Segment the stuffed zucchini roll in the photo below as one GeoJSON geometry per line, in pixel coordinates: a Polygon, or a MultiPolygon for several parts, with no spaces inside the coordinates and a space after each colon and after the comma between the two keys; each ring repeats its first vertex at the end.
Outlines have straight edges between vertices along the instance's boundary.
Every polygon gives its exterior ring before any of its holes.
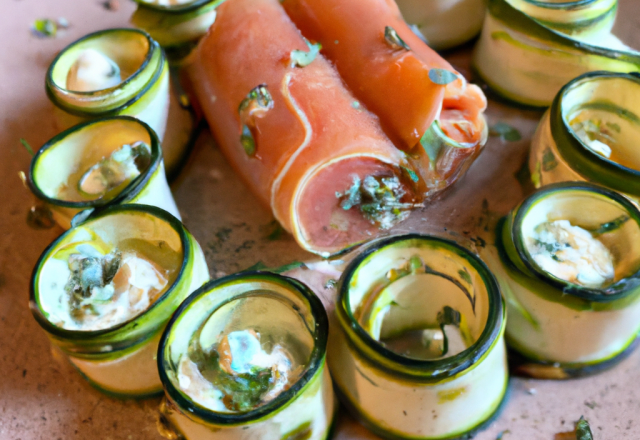
{"type": "MultiPolygon", "coordinates": [[[[108,29],[90,34],[72,43],[60,52],[48,69],[45,86],[48,97],[53,102],[56,124],[61,131],[84,121],[118,115],[133,116],[148,124],[157,134],[161,142],[171,130],[167,131],[167,119],[171,105],[180,107],[176,100],[170,99],[169,69],[162,49],[146,32],[134,29],[108,29]]],[[[169,174],[176,172],[188,151],[186,142],[177,135],[169,136],[163,146],[163,155],[169,174]]],[[[179,131],[180,127],[172,129],[179,131]]]]}
{"type": "Polygon", "coordinates": [[[131,18],[131,23],[135,26],[144,30],[165,49],[170,60],[178,61],[185,57],[196,45],[199,39],[204,35],[215,20],[217,6],[225,0],[135,0],[138,6],[131,18]]]}
{"type": "Polygon", "coordinates": [[[544,116],[533,138],[529,164],[533,182],[538,187],[561,181],[590,181],[621,192],[637,202],[640,198],[640,154],[637,147],[640,136],[640,77],[634,74],[620,74],[609,72],[593,72],[574,79],[559,92],[550,109],[544,116]]]}
{"type": "Polygon", "coordinates": [[[233,0],[218,7],[218,18],[198,48],[191,74],[197,96],[222,150],[235,169],[262,201],[270,207],[279,223],[292,234],[303,248],[326,256],[375,236],[406,218],[422,199],[417,174],[410,169],[409,159],[389,141],[380,128],[376,117],[360,106],[359,102],[345,89],[336,71],[298,31],[277,0],[233,0]]]}
{"type": "Polygon", "coordinates": [[[480,39],[474,51],[474,67],[485,82],[498,94],[512,101],[533,107],[548,107],[556,94],[564,85],[574,78],[588,72],[602,70],[617,72],[640,72],[640,53],[626,46],[611,33],[617,9],[617,0],[576,0],[563,2],[530,0],[490,0],[487,15],[480,39]]]}
{"type": "Polygon", "coordinates": [[[396,2],[404,18],[415,33],[424,38],[427,44],[434,49],[441,50],[452,48],[470,40],[481,31],[487,4],[487,0],[397,0],[396,2]]]}
{"type": "Polygon", "coordinates": [[[407,154],[426,186],[425,191],[428,196],[447,187],[460,177],[479,153],[486,141],[487,129],[483,113],[487,104],[485,96],[477,86],[468,84],[449,64],[415,35],[402,18],[395,3],[384,0],[355,0],[347,2],[340,0],[283,0],[282,5],[307,39],[322,44],[322,51],[335,65],[345,82],[361,102],[379,117],[383,128],[392,141],[407,154]]]}
{"type": "Polygon", "coordinates": [[[58,135],[41,147],[32,160],[29,176],[29,184],[34,194],[49,206],[57,223],[66,230],[71,227],[73,217],[81,211],[125,203],[140,203],[158,206],[181,218],[166,179],[161,147],[154,131],[146,124],[137,119],[126,116],[116,116],[79,124],[58,135]]]}
{"type": "Polygon", "coordinates": [[[479,427],[497,411],[506,392],[508,377],[504,339],[505,313],[497,283],[483,262],[469,251],[450,241],[425,235],[406,235],[384,239],[372,245],[350,263],[339,282],[336,308],[337,324],[331,328],[328,360],[335,386],[346,406],[371,430],[384,438],[439,439],[458,438],[479,427]]]}
{"type": "Polygon", "coordinates": [[[320,301],[306,286],[292,279],[269,273],[250,272],[236,274],[205,285],[186,300],[172,319],[162,339],[158,357],[158,365],[166,393],[161,409],[161,433],[170,438],[182,438],[186,440],[231,440],[242,438],[257,440],[305,439],[324,440],[328,437],[336,407],[325,356],[328,328],[327,317],[320,301]]]}
{"type": "Polygon", "coordinates": [[[193,237],[176,218],[159,208],[143,205],[121,205],[107,208],[66,232],[45,250],[35,268],[31,288],[31,308],[35,318],[47,333],[53,344],[66,354],[74,366],[96,387],[110,394],[137,397],[158,393],[162,388],[156,365],[156,354],[161,331],[182,300],[210,279],[203,252],[193,237]]]}
{"type": "Polygon", "coordinates": [[[632,345],[640,329],[640,289],[637,281],[640,268],[640,211],[624,197],[606,188],[586,183],[573,182],[546,186],[523,201],[498,225],[497,256],[490,259],[490,264],[499,281],[509,312],[506,336],[509,344],[528,359],[560,370],[555,377],[560,378],[583,374],[609,365],[632,345]]]}

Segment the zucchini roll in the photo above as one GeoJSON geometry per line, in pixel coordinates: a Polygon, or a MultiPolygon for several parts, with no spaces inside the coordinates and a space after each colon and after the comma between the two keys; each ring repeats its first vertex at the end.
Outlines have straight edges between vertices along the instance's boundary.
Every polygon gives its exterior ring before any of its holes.
{"type": "Polygon", "coordinates": [[[128,116],[115,116],[79,124],[54,137],[40,148],[32,160],[29,175],[29,184],[34,194],[50,208],[57,223],[66,230],[71,227],[73,217],[81,211],[90,210],[123,203],[140,203],[158,206],[181,218],[166,179],[161,146],[155,133],[146,123],[128,116]]]}
{"type": "Polygon", "coordinates": [[[533,362],[561,369],[554,377],[561,378],[583,374],[609,365],[635,342],[640,326],[640,290],[638,283],[640,264],[640,213],[634,204],[616,192],[589,183],[573,182],[545,186],[523,201],[499,225],[497,231],[497,254],[490,258],[490,265],[497,277],[507,304],[509,316],[506,334],[508,344],[533,362]]]}
{"type": "MultiPolygon", "coordinates": [[[[99,31],[88,35],[72,43],[60,52],[48,69],[45,85],[47,95],[54,105],[54,118],[59,129],[64,130],[79,123],[98,118],[120,115],[133,116],[148,124],[156,133],[161,141],[166,138],[162,148],[168,174],[174,174],[183,162],[188,151],[186,139],[191,129],[182,127],[186,121],[180,121],[180,125],[167,130],[167,119],[171,107],[172,119],[182,120],[176,113],[181,111],[179,103],[170,97],[169,69],[162,49],[145,31],[124,28],[99,31]]],[[[193,124],[189,116],[187,125],[193,124]]]]}
{"type": "Polygon", "coordinates": [[[256,440],[306,439],[323,440],[328,438],[336,407],[329,373],[325,363],[325,354],[328,332],[328,320],[320,300],[303,284],[290,278],[264,272],[244,272],[211,282],[192,294],[180,307],[167,327],[161,341],[158,356],[158,366],[166,394],[162,404],[160,432],[168,438],[191,440],[233,440],[241,438],[256,440]]]}
{"type": "Polygon", "coordinates": [[[225,0],[136,0],[137,8],[131,18],[131,23],[135,26],[148,32],[154,40],[158,42],[165,50],[171,61],[179,61],[189,54],[196,45],[199,39],[204,35],[215,20],[217,6],[225,0]]]}
{"type": "Polygon", "coordinates": [[[430,47],[437,50],[445,50],[467,42],[480,33],[485,15],[487,0],[397,0],[396,2],[404,18],[411,27],[413,31],[423,38],[430,47]]]}
{"type": "Polygon", "coordinates": [[[304,249],[326,256],[376,236],[406,218],[422,199],[418,178],[405,154],[396,148],[382,131],[375,116],[369,112],[345,89],[337,72],[300,33],[277,0],[233,0],[218,7],[218,18],[198,47],[191,71],[193,85],[207,119],[224,154],[261,201],[271,208],[276,218],[304,249]]]}
{"type": "Polygon", "coordinates": [[[450,439],[464,436],[490,419],[500,406],[507,388],[508,377],[504,339],[505,311],[497,283],[490,271],[478,257],[455,243],[436,237],[415,234],[387,238],[372,245],[350,263],[339,281],[336,309],[338,323],[331,327],[328,360],[335,387],[346,406],[371,430],[384,438],[403,439],[450,439]]]}
{"type": "Polygon", "coordinates": [[[52,343],[61,350],[84,377],[97,388],[107,393],[125,397],[142,397],[160,392],[162,388],[157,369],[156,355],[162,330],[182,300],[210,279],[203,252],[197,242],[178,220],[164,210],[146,205],[122,205],[107,208],[66,232],[46,249],[37,263],[32,280],[30,307],[35,318],[47,333],[52,343]]]}
{"type": "Polygon", "coordinates": [[[637,148],[640,137],[640,76],[633,74],[623,74],[608,72],[591,72],[575,79],[561,89],[549,110],[544,116],[533,138],[529,161],[529,165],[534,185],[538,187],[561,181],[590,181],[621,192],[637,202],[640,198],[640,153],[637,148]]]}
{"type": "Polygon", "coordinates": [[[548,107],[556,94],[564,85],[574,78],[588,72],[602,70],[617,72],[636,72],[640,70],[640,53],[626,46],[611,33],[617,10],[617,0],[576,0],[564,2],[531,0],[489,0],[489,7],[480,39],[475,49],[473,61],[476,71],[495,92],[511,101],[533,107],[548,107]]]}
{"type": "Polygon", "coordinates": [[[477,86],[471,85],[446,61],[417,37],[402,18],[400,12],[394,2],[383,0],[354,0],[346,2],[341,0],[283,0],[282,5],[306,38],[322,45],[322,51],[334,64],[347,85],[364,105],[379,117],[383,128],[392,141],[407,154],[426,186],[425,191],[428,196],[444,189],[460,177],[479,153],[486,141],[487,129],[483,113],[487,104],[485,96],[477,86]]]}

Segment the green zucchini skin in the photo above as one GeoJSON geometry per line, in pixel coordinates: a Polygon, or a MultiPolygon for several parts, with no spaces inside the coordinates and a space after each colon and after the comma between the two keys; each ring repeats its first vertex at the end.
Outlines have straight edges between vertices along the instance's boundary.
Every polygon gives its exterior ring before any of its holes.
{"type": "Polygon", "coordinates": [[[208,280],[209,274],[203,252],[199,245],[178,219],[162,209],[147,205],[130,204],[109,206],[95,212],[83,222],[63,234],[45,249],[35,266],[30,287],[30,308],[35,319],[48,335],[52,343],[94,387],[108,394],[124,398],[143,398],[158,394],[162,389],[155,359],[161,334],[170,317],[182,300],[208,280]],[[103,330],[87,331],[67,330],[51,323],[43,306],[47,300],[47,291],[41,285],[42,268],[57,250],[70,243],[76,228],[81,227],[91,229],[95,226],[115,231],[114,225],[124,226],[133,221],[160,226],[153,234],[161,234],[157,231],[170,231],[177,236],[183,253],[182,263],[176,281],[146,311],[130,320],[103,330]]]}
{"type": "Polygon", "coordinates": [[[55,221],[64,229],[71,229],[73,218],[84,210],[95,210],[122,204],[138,203],[156,206],[165,210],[180,219],[180,214],[174,200],[166,178],[162,150],[160,143],[154,130],[144,122],[129,116],[114,116],[96,119],[74,126],[57,135],[42,146],[33,157],[28,176],[28,184],[32,192],[51,209],[55,221]],[[151,164],[113,198],[84,201],[73,201],[61,199],[56,193],[57,189],[53,183],[62,184],[66,182],[68,176],[81,164],[85,164],[85,155],[99,147],[104,149],[106,155],[125,144],[141,140],[147,142],[151,150],[151,164]],[[102,134],[110,130],[116,134],[108,138],[109,143],[101,144],[104,138],[102,134]],[[122,139],[122,143],[114,142],[115,135],[122,139]],[[57,176],[51,177],[51,170],[56,170],[57,176]],[[92,142],[86,142],[87,137],[92,142]]]}
{"type": "MultiPolygon", "coordinates": [[[[270,272],[251,271],[242,272],[209,282],[194,292],[180,306],[165,329],[158,351],[157,362],[165,392],[165,396],[160,408],[164,429],[187,440],[233,440],[242,435],[261,440],[278,440],[299,434],[311,440],[324,440],[330,437],[337,408],[326,361],[326,350],[328,334],[328,318],[320,300],[307,286],[297,280],[270,272]],[[271,298],[288,304],[300,317],[313,337],[313,345],[305,372],[292,386],[267,403],[246,412],[215,412],[203,407],[195,402],[177,386],[175,360],[185,352],[185,341],[189,341],[195,331],[216,314],[225,304],[244,299],[250,299],[255,295],[271,298]]],[[[242,319],[234,308],[235,319],[242,319]]],[[[278,322],[278,315],[272,315],[271,319],[278,322]]]]}
{"type": "Polygon", "coordinates": [[[566,3],[557,4],[537,2],[533,0],[490,0],[484,27],[473,54],[473,69],[493,91],[505,99],[531,107],[544,108],[550,105],[558,91],[573,78],[590,71],[606,70],[616,72],[638,72],[640,68],[640,53],[626,46],[610,33],[617,8],[617,2],[612,0],[596,0],[577,2],[570,6],[566,3]]]}
{"type": "Polygon", "coordinates": [[[529,167],[534,185],[538,188],[549,184],[566,181],[587,181],[608,187],[625,195],[637,203],[640,198],[640,171],[615,162],[587,148],[571,126],[571,120],[576,111],[587,110],[617,129],[618,133],[611,131],[616,138],[616,148],[631,161],[640,163],[640,158],[635,147],[640,134],[640,100],[634,97],[640,98],[640,77],[636,74],[630,74],[599,71],[584,74],[567,83],[557,94],[549,110],[543,117],[533,138],[529,159],[529,167]]]}
{"type": "Polygon", "coordinates": [[[140,29],[122,28],[114,28],[91,33],[71,43],[59,53],[49,67],[45,79],[45,89],[48,97],[54,105],[54,119],[57,128],[61,131],[90,120],[114,116],[132,116],[148,124],[156,133],[163,145],[163,155],[168,175],[175,176],[188,155],[192,141],[188,136],[179,136],[180,131],[188,133],[194,132],[195,124],[191,112],[182,108],[177,98],[171,92],[169,64],[161,47],[148,33],[140,29]],[[91,48],[109,54],[110,48],[126,48],[127,56],[115,61],[127,64],[128,77],[124,78],[120,84],[111,88],[90,92],[75,92],[66,88],[67,75],[71,66],[82,50],[91,48]],[[167,128],[167,120],[170,114],[174,124],[167,128]]]}
{"type": "Polygon", "coordinates": [[[640,326],[640,283],[636,282],[640,274],[640,248],[634,242],[634,237],[640,237],[640,211],[628,199],[604,187],[582,182],[568,182],[546,186],[527,198],[499,223],[496,230],[496,247],[483,253],[483,257],[498,279],[507,306],[509,317],[506,333],[507,344],[522,357],[518,364],[539,364],[538,368],[521,368],[522,374],[530,374],[537,369],[559,380],[590,374],[613,364],[634,345],[640,326]],[[569,220],[573,225],[587,227],[619,214],[627,216],[629,220],[619,227],[608,232],[602,240],[606,240],[607,246],[616,256],[616,279],[612,284],[599,288],[587,288],[553,277],[537,266],[526,250],[523,224],[542,218],[553,211],[553,219],[569,220]],[[557,368],[555,372],[543,371],[545,366],[557,368]]]}
{"type": "Polygon", "coordinates": [[[348,265],[338,285],[338,300],[334,317],[337,322],[330,333],[329,348],[329,363],[337,392],[345,406],[368,427],[380,436],[390,439],[447,439],[464,438],[487,422],[499,409],[504,399],[508,383],[504,337],[506,315],[498,286],[493,276],[483,262],[468,250],[448,240],[419,234],[410,234],[383,239],[368,247],[348,265]],[[388,270],[398,261],[405,261],[418,254],[428,268],[448,274],[455,280],[463,270],[474,280],[471,289],[478,309],[487,313],[482,333],[472,345],[457,355],[436,360],[422,360],[406,357],[388,349],[370,335],[354,316],[354,310],[371,287],[383,279],[388,270]],[[455,426],[440,420],[457,420],[455,426]]]}
{"type": "Polygon", "coordinates": [[[209,28],[214,22],[216,18],[216,8],[226,0],[198,0],[184,5],[164,6],[157,5],[141,0],[136,0],[137,8],[130,20],[131,24],[147,32],[163,47],[172,63],[180,63],[195,47],[200,38],[205,35],[209,28]]]}

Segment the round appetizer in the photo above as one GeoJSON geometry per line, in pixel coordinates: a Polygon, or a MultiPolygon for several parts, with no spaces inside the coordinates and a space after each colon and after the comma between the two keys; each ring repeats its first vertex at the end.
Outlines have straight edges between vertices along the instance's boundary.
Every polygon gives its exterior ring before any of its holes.
{"type": "Polygon", "coordinates": [[[473,57],[474,67],[481,77],[496,93],[509,100],[529,106],[548,107],[559,90],[572,79],[587,72],[602,70],[617,72],[640,72],[640,53],[627,46],[611,33],[617,10],[618,0],[576,0],[568,1],[538,0],[489,0],[489,11],[473,57]]]}
{"type": "Polygon", "coordinates": [[[337,307],[338,327],[331,334],[329,345],[329,364],[336,388],[347,407],[372,431],[386,438],[441,439],[462,436],[474,430],[490,419],[500,406],[506,391],[508,378],[504,340],[505,313],[497,283],[483,262],[468,250],[450,241],[430,236],[412,234],[388,238],[373,244],[349,264],[339,282],[337,307]]]}
{"type": "Polygon", "coordinates": [[[640,198],[640,156],[636,143],[640,136],[640,77],[634,74],[621,74],[610,72],[592,72],[576,78],[561,89],[548,112],[544,116],[533,139],[529,162],[533,182],[536,187],[564,181],[589,181],[608,187],[624,194],[637,202],[640,198]]]}
{"type": "Polygon", "coordinates": [[[209,279],[206,263],[200,247],[177,219],[161,209],[144,205],[124,205],[109,207],[68,231],[55,241],[42,255],[36,267],[32,281],[31,308],[36,319],[48,334],[53,343],[66,354],[74,366],[96,387],[110,394],[139,397],[160,392],[162,388],[155,360],[161,332],[169,318],[180,302],[209,279]]]}
{"type": "Polygon", "coordinates": [[[640,267],[640,211],[628,199],[606,188],[586,183],[575,182],[550,185],[539,190],[526,199],[509,214],[497,228],[499,256],[491,261],[507,303],[509,318],[506,335],[509,344],[531,361],[559,368],[558,378],[584,374],[608,366],[634,342],[640,328],[640,290],[636,281],[640,267]]]}
{"type": "Polygon", "coordinates": [[[186,300],[172,319],[162,339],[159,351],[158,364],[166,392],[165,400],[161,407],[163,430],[181,438],[195,440],[247,438],[259,440],[275,440],[300,438],[317,440],[328,438],[335,408],[331,382],[325,360],[328,326],[326,314],[318,298],[304,285],[292,279],[269,273],[251,272],[237,274],[205,285],[186,300]]]}
{"type": "Polygon", "coordinates": [[[165,50],[171,62],[178,62],[188,55],[195,46],[200,38],[205,35],[209,28],[214,22],[216,18],[216,8],[225,0],[136,0],[138,7],[131,18],[131,23],[135,26],[148,32],[165,50]]]}
{"type": "Polygon", "coordinates": [[[484,19],[487,4],[487,0],[396,0],[403,17],[417,35],[423,38],[430,47],[437,50],[445,50],[467,42],[480,33],[484,19]]]}
{"type": "Polygon", "coordinates": [[[30,186],[35,195],[49,206],[57,223],[66,230],[71,226],[73,217],[81,211],[125,203],[140,203],[158,206],[181,218],[166,179],[161,147],[154,131],[146,124],[135,118],[124,116],[117,116],[92,121],[75,126],[58,135],[45,144],[33,158],[29,175],[30,186]]]}
{"type": "Polygon", "coordinates": [[[163,153],[168,174],[174,174],[188,152],[188,142],[184,142],[183,136],[173,135],[180,127],[166,131],[170,107],[180,106],[170,98],[169,68],[164,54],[158,43],[142,30],[118,28],[100,31],[87,35],[72,43],[60,52],[48,69],[45,86],[47,94],[54,105],[54,116],[59,129],[63,130],[88,120],[117,115],[127,115],[135,117],[148,124],[156,133],[161,141],[168,135],[163,145],[163,153]]]}

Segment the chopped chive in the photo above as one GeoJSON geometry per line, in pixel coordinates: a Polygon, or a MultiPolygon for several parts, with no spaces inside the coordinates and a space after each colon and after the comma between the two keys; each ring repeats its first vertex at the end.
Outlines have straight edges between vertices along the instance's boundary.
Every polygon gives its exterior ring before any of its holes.
{"type": "Polygon", "coordinates": [[[386,26],[384,34],[386,43],[392,48],[396,50],[402,49],[409,51],[410,48],[391,26],[386,26]]]}
{"type": "Polygon", "coordinates": [[[23,146],[24,146],[28,153],[32,156],[34,155],[34,152],[32,148],[28,142],[23,138],[20,138],[20,141],[23,146]]]}
{"type": "Polygon", "coordinates": [[[445,69],[435,68],[429,71],[429,79],[434,83],[440,85],[446,85],[454,81],[459,78],[455,73],[445,69]]]}

